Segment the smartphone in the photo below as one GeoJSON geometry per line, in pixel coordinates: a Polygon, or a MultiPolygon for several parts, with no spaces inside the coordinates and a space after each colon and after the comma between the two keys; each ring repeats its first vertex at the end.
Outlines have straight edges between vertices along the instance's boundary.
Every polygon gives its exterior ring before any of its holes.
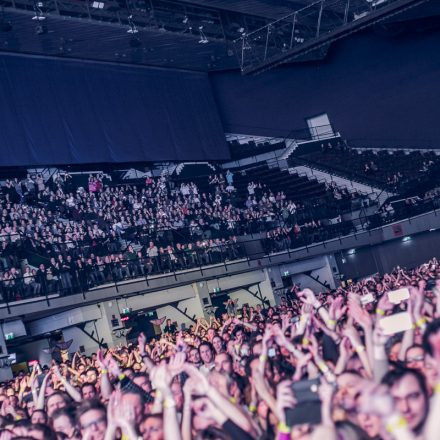
{"type": "Polygon", "coordinates": [[[297,316],[293,317],[292,317],[290,321],[291,324],[294,324],[298,322],[299,321],[299,317],[297,316]]]}
{"type": "Polygon", "coordinates": [[[269,348],[268,351],[268,357],[275,357],[276,353],[276,352],[275,348],[269,348]]]}
{"type": "Polygon", "coordinates": [[[286,408],[286,424],[289,426],[300,424],[321,424],[321,401],[318,392],[320,383],[320,379],[314,379],[310,380],[304,380],[293,383],[291,387],[297,403],[294,408],[286,408]]]}
{"type": "Polygon", "coordinates": [[[375,299],[372,293],[368,293],[368,294],[363,295],[360,297],[361,305],[365,306],[366,305],[375,301],[375,299]]]}
{"type": "Polygon", "coordinates": [[[384,318],[379,321],[385,335],[391,335],[408,330],[412,328],[412,322],[411,315],[407,312],[401,312],[384,318]]]}
{"type": "Polygon", "coordinates": [[[388,291],[388,298],[390,302],[394,304],[398,304],[403,301],[409,298],[410,297],[410,293],[408,288],[403,288],[392,291],[388,291]]]}

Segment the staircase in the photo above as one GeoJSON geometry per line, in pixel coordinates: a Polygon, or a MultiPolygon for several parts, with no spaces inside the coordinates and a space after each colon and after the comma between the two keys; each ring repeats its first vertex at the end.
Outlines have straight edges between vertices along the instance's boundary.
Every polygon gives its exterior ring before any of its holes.
{"type": "Polygon", "coordinates": [[[368,185],[339,176],[330,173],[322,170],[317,169],[309,165],[301,165],[289,168],[289,171],[293,173],[304,174],[308,177],[317,179],[319,181],[324,181],[329,184],[333,183],[340,187],[355,190],[363,194],[367,194],[372,201],[377,201],[381,205],[390,197],[396,194],[394,194],[377,187],[368,185]]]}

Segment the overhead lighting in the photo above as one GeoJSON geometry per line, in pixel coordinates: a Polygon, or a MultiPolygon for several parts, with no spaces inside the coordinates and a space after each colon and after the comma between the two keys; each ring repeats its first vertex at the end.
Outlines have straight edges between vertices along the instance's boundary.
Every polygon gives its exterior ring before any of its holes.
{"type": "Polygon", "coordinates": [[[203,26],[199,26],[199,29],[198,27],[200,34],[200,40],[197,42],[201,44],[205,44],[209,43],[209,41],[206,36],[203,30],[203,26]]]}
{"type": "Polygon", "coordinates": [[[404,236],[402,240],[403,242],[407,242],[413,239],[412,238],[411,236],[406,236],[405,237],[404,236]]]}
{"type": "Polygon", "coordinates": [[[238,30],[239,33],[242,34],[243,34],[245,30],[244,27],[240,27],[238,30]]]}
{"type": "Polygon", "coordinates": [[[91,8],[99,9],[103,9],[104,7],[104,2],[102,1],[93,1],[91,5],[93,7],[91,8]]]}
{"type": "Polygon", "coordinates": [[[349,255],[354,255],[356,253],[356,249],[351,249],[346,253],[349,255]]]}
{"type": "Polygon", "coordinates": [[[34,10],[35,14],[32,18],[32,20],[40,21],[45,20],[46,17],[45,17],[43,12],[42,9],[44,6],[43,2],[35,2],[34,0],[34,10]]]}
{"type": "Polygon", "coordinates": [[[132,34],[137,34],[138,32],[138,30],[132,19],[133,19],[133,16],[131,14],[128,18],[129,24],[129,30],[128,28],[127,33],[132,34]]]}
{"type": "Polygon", "coordinates": [[[187,16],[186,15],[182,21],[183,24],[187,24],[189,20],[187,16]]]}

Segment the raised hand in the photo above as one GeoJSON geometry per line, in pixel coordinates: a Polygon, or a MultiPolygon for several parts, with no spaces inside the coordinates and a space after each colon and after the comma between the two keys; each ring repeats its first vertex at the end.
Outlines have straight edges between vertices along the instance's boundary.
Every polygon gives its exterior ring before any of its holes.
{"type": "Polygon", "coordinates": [[[320,306],[321,305],[314,293],[311,289],[307,288],[299,292],[298,291],[298,296],[303,303],[308,304],[313,307],[316,308],[320,306]]]}
{"type": "Polygon", "coordinates": [[[297,403],[292,390],[291,386],[293,382],[285,380],[279,383],[277,387],[276,396],[276,415],[278,419],[281,423],[286,423],[285,413],[285,409],[289,408],[293,408],[297,403]]]}
{"type": "Polygon", "coordinates": [[[373,324],[372,319],[370,315],[367,311],[363,309],[358,300],[350,295],[349,300],[349,314],[354,320],[356,322],[364,329],[371,329],[373,324]]]}
{"type": "Polygon", "coordinates": [[[145,347],[147,339],[144,333],[142,332],[141,332],[138,337],[138,343],[139,353],[143,356],[146,354],[145,347]]]}
{"type": "Polygon", "coordinates": [[[330,305],[329,312],[330,318],[333,320],[338,321],[345,313],[347,309],[347,305],[344,305],[344,298],[341,296],[336,296],[338,297],[334,298],[330,305]]]}

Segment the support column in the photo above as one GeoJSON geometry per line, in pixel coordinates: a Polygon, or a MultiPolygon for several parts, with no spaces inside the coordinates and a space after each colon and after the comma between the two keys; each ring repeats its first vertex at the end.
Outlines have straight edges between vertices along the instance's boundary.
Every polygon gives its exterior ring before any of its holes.
{"type": "Polygon", "coordinates": [[[121,320],[120,312],[118,306],[117,300],[111,300],[113,301],[103,302],[97,305],[101,312],[101,318],[96,321],[95,325],[96,327],[97,339],[102,340],[110,347],[120,344],[127,345],[126,334],[126,330],[121,320]]]}
{"type": "Polygon", "coordinates": [[[0,326],[0,350],[1,348],[0,357],[0,382],[7,381],[13,378],[12,369],[11,371],[10,362],[8,359],[8,351],[6,345],[6,343],[2,326],[0,326]]]}

